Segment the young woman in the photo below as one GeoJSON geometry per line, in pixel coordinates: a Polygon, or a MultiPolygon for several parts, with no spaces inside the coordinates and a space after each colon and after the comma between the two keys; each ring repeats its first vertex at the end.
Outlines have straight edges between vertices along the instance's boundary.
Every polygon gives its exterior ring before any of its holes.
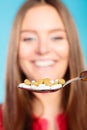
{"type": "Polygon", "coordinates": [[[17,14],[13,25],[9,47],[8,56],[7,70],[6,79],[6,94],[5,101],[2,107],[1,112],[3,120],[3,124],[1,124],[5,130],[78,130],[86,130],[87,128],[86,122],[87,118],[87,98],[86,100],[87,92],[87,82],[77,81],[60,90],[56,92],[41,94],[43,93],[28,92],[30,91],[20,89],[17,87],[19,83],[23,82],[26,78],[30,80],[36,80],[44,78],[49,78],[53,80],[57,79],[64,78],[66,81],[79,75],[79,73],[85,69],[83,61],[83,58],[77,33],[76,29],[71,16],[66,8],[61,1],[57,0],[28,0],[20,9],[17,14]]]}

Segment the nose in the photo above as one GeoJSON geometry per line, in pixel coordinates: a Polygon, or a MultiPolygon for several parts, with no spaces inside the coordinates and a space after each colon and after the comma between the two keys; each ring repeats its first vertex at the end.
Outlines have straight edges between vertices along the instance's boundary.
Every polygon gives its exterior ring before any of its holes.
{"type": "Polygon", "coordinates": [[[51,49],[49,42],[46,40],[41,40],[43,41],[39,41],[37,46],[36,53],[38,54],[42,54],[43,55],[49,53],[51,49]]]}

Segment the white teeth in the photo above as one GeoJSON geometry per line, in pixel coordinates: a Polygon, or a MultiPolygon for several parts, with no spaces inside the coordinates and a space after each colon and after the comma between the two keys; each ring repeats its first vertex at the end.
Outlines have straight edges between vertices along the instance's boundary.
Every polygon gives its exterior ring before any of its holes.
{"type": "Polygon", "coordinates": [[[35,65],[39,66],[40,67],[46,67],[50,66],[54,64],[54,61],[52,60],[46,60],[42,61],[35,61],[35,65]]]}

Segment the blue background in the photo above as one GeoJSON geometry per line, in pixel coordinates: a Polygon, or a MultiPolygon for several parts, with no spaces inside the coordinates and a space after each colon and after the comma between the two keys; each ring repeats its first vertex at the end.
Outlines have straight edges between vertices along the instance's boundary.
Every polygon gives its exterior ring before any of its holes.
{"type": "MultiPolygon", "coordinates": [[[[6,63],[7,53],[9,37],[11,29],[12,24],[14,17],[15,16],[18,9],[24,1],[25,0],[16,0],[14,1],[10,0],[8,1],[4,0],[0,0],[0,102],[1,104],[4,100],[5,92],[5,73],[6,63]]],[[[87,12],[86,14],[87,10],[87,0],[72,0],[74,1],[66,0],[62,0],[70,11],[73,18],[75,22],[78,32],[81,43],[82,49],[84,56],[86,66],[87,68],[87,50],[86,52],[87,44],[87,12]]]]}

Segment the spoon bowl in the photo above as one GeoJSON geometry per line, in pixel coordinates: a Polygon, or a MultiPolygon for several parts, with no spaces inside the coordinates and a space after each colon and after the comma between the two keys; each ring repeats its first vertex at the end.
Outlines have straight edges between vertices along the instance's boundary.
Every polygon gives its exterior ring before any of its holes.
{"type": "Polygon", "coordinates": [[[45,93],[50,92],[54,92],[59,90],[65,87],[69,84],[78,80],[87,81],[87,69],[86,71],[82,71],[79,76],[74,78],[67,81],[62,85],[63,84],[57,84],[50,87],[51,86],[44,86],[44,84],[41,84],[40,87],[37,87],[32,85],[32,87],[28,85],[27,85],[24,83],[19,84],[18,87],[19,88],[27,90],[32,92],[45,93]]]}

